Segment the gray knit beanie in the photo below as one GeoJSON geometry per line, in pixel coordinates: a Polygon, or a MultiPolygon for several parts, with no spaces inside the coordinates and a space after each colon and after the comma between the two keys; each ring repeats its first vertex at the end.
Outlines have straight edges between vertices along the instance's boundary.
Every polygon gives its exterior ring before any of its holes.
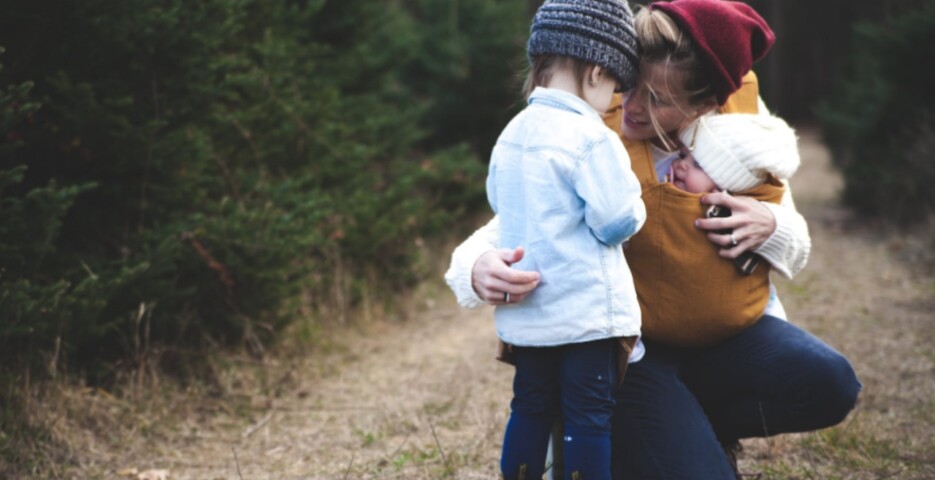
{"type": "Polygon", "coordinates": [[[539,55],[554,55],[571,57],[605,68],[621,82],[624,88],[630,88],[635,82],[638,69],[638,58],[636,37],[631,10],[625,0],[547,0],[538,10],[533,20],[527,50],[529,59],[539,55]]]}

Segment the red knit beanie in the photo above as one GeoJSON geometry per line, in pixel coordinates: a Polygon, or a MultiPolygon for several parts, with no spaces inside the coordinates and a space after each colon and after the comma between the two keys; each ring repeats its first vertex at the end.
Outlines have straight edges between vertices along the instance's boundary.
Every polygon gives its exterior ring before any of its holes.
{"type": "Polygon", "coordinates": [[[742,79],[752,68],[752,64],[765,56],[775,41],[775,35],[763,18],[750,6],[739,1],[717,0],[674,0],[670,2],[658,2],[650,5],[650,10],[659,10],[669,15],[694,41],[698,48],[700,56],[717,96],[718,103],[723,105],[731,94],[740,88],[742,79]]]}

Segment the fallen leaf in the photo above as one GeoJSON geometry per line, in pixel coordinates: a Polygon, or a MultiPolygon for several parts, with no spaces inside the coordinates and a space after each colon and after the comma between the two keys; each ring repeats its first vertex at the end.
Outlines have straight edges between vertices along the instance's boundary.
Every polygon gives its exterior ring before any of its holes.
{"type": "Polygon", "coordinates": [[[139,472],[137,468],[126,468],[120,470],[116,472],[118,476],[127,477],[138,476],[139,472]]]}

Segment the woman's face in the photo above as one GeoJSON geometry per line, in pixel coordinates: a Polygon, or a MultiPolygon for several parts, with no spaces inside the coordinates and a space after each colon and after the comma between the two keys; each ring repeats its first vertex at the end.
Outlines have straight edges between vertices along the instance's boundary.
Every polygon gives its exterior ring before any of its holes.
{"type": "Polygon", "coordinates": [[[681,91],[680,85],[681,75],[671,69],[667,78],[665,65],[643,62],[640,67],[641,74],[636,86],[624,94],[622,132],[630,140],[650,140],[659,137],[653,125],[651,114],[655,117],[661,131],[671,135],[699,115],[698,108],[688,105],[687,99],[677,93],[681,91]]]}

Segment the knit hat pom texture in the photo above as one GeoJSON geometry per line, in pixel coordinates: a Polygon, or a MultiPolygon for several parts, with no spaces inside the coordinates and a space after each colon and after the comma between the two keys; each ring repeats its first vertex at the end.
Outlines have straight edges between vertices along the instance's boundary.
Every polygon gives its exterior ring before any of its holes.
{"type": "Polygon", "coordinates": [[[794,174],[800,163],[795,132],[786,122],[776,116],[753,114],[711,114],[697,119],[698,127],[690,126],[680,132],[680,139],[684,145],[693,145],[692,155],[705,172],[720,189],[736,192],[742,192],[762,184],[770,174],[778,179],[787,179],[794,174]]]}
{"type": "Polygon", "coordinates": [[[534,17],[527,49],[529,60],[538,55],[552,55],[572,57],[607,69],[625,88],[629,88],[635,83],[638,65],[637,43],[631,10],[625,1],[617,0],[546,0],[534,17]]]}

